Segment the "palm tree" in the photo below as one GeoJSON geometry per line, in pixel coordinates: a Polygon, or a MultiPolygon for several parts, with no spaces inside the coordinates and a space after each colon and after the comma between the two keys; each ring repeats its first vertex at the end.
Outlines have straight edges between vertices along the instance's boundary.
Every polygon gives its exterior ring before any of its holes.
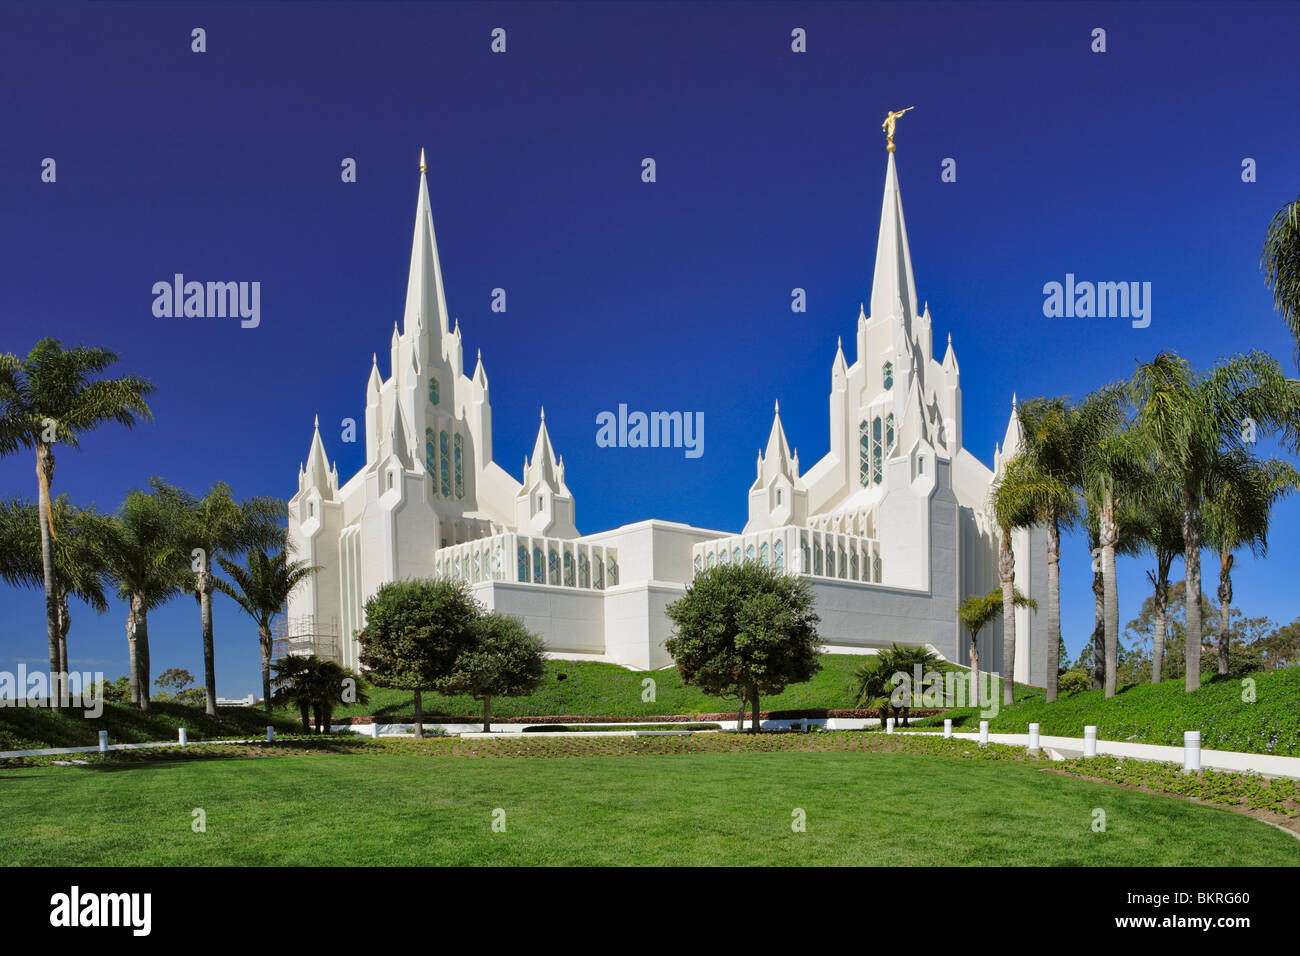
{"type": "MultiPolygon", "coordinates": [[[[1160,467],[1181,491],[1183,511],[1184,558],[1188,591],[1195,596],[1201,593],[1200,555],[1203,544],[1203,505],[1218,462],[1223,454],[1243,448],[1252,430],[1283,431],[1288,444],[1295,445],[1300,417],[1300,383],[1286,379],[1276,358],[1256,351],[1224,360],[1206,373],[1195,373],[1187,362],[1173,353],[1163,352],[1150,362],[1140,364],[1132,382],[1140,423],[1160,467]]],[[[1186,610],[1186,662],[1185,689],[1190,692],[1200,688],[1202,621],[1200,599],[1189,601],[1186,610]]]]}
{"type": "Polygon", "coordinates": [[[1137,433],[1125,425],[1122,418],[1124,406],[1121,402],[1114,409],[1118,416],[1109,419],[1110,430],[1097,433],[1084,453],[1082,468],[1090,522],[1090,539],[1094,518],[1096,533],[1094,575],[1100,573],[1102,588],[1102,626],[1104,666],[1103,682],[1105,697],[1113,697],[1117,690],[1119,613],[1115,563],[1127,514],[1131,514],[1138,486],[1142,449],[1137,433]]]}
{"type": "Polygon", "coordinates": [[[51,501],[55,444],[78,448],[81,436],[112,420],[130,429],[140,420],[153,418],[145,399],[155,386],[135,375],[109,379],[96,377],[118,361],[118,355],[110,349],[79,346],[65,350],[54,337],[42,338],[25,358],[0,352],[0,455],[12,454],[22,447],[36,450],[42,571],[45,594],[52,696],[60,698],[59,604],[53,543],[57,535],[51,501]]]}
{"type": "Polygon", "coordinates": [[[1300,198],[1280,208],[1268,226],[1260,267],[1265,271],[1267,286],[1273,290],[1275,308],[1280,314],[1297,342],[1296,360],[1300,364],[1300,198]]]}
{"type": "Polygon", "coordinates": [[[212,598],[218,584],[213,564],[238,555],[253,547],[269,547],[285,537],[280,523],[285,513],[285,502],[271,497],[255,497],[241,503],[236,501],[229,486],[222,482],[215,482],[206,496],[199,498],[156,477],[150,480],[153,490],[177,514],[177,534],[182,548],[190,554],[193,577],[187,589],[194,595],[199,605],[205,670],[206,713],[216,715],[216,688],[212,598]]]}
{"type": "Polygon", "coordinates": [[[1134,537],[1140,549],[1150,551],[1155,561],[1155,568],[1146,572],[1152,585],[1155,610],[1153,625],[1152,684],[1158,684],[1162,681],[1170,602],[1172,594],[1170,575],[1173,562],[1184,551],[1182,497],[1149,455],[1142,463],[1136,480],[1138,505],[1136,520],[1139,524],[1134,537]]]}
{"type": "MultiPolygon", "coordinates": [[[[99,613],[106,613],[108,606],[105,591],[105,574],[102,563],[87,528],[95,513],[93,509],[81,510],[74,507],[66,495],[60,495],[52,501],[53,523],[62,530],[53,543],[56,597],[58,607],[59,647],[58,674],[69,673],[67,639],[71,624],[69,601],[75,596],[99,613]]],[[[0,503],[0,580],[17,587],[43,587],[41,523],[38,506],[27,500],[12,499],[0,503]]]]}
{"type": "MultiPolygon", "coordinates": [[[[970,595],[962,601],[958,610],[958,618],[970,636],[971,684],[972,699],[968,706],[979,706],[979,654],[977,641],[979,633],[1003,613],[1003,593],[1000,587],[992,590],[985,595],[970,595]]],[[[1013,602],[1016,607],[1027,607],[1035,611],[1039,610],[1037,602],[1015,589],[1013,593],[1013,602]]]]}
{"type": "Polygon", "coordinates": [[[1300,475],[1290,464],[1276,459],[1262,461],[1241,450],[1233,450],[1220,459],[1204,505],[1205,542],[1217,551],[1220,562],[1218,593],[1219,604],[1218,673],[1226,676],[1229,665],[1229,626],[1232,591],[1231,574],[1236,550],[1244,546],[1257,555],[1265,555],[1271,507],[1280,498],[1296,490],[1300,475]]]}
{"type": "Polygon", "coordinates": [[[312,662],[315,657],[291,655],[274,662],[271,666],[274,676],[274,692],[267,702],[274,701],[275,705],[296,707],[299,711],[304,733],[311,733],[310,713],[315,693],[312,681],[314,666],[312,662]]]}
{"type": "Polygon", "coordinates": [[[1011,540],[1015,529],[1031,527],[1037,523],[1043,500],[1051,492],[1043,490],[1045,485],[1052,484],[1036,474],[1033,462],[1013,449],[1014,457],[1008,461],[992,487],[990,505],[999,535],[999,576],[1001,584],[1003,623],[1003,665],[1002,669],[1003,703],[1007,707],[1014,702],[1014,670],[1016,633],[1015,612],[1015,558],[1011,540]]]}
{"type": "Polygon", "coordinates": [[[308,565],[306,561],[291,561],[283,550],[269,557],[261,548],[255,548],[247,553],[246,568],[224,557],[219,557],[218,562],[230,578],[230,583],[217,578],[215,587],[230,597],[257,623],[261,652],[264,707],[269,712],[272,708],[271,671],[272,641],[272,624],[299,583],[322,568],[308,565]]]}
{"type": "Polygon", "coordinates": [[[273,698],[277,704],[294,706],[299,710],[306,733],[322,733],[332,720],[333,709],[341,700],[341,692],[345,681],[354,682],[356,703],[367,703],[368,699],[362,680],[357,673],[335,662],[313,654],[306,656],[289,656],[275,662],[272,666],[275,676],[273,698]],[[310,720],[314,711],[315,721],[310,720]]]}
{"type": "Polygon", "coordinates": [[[180,546],[175,535],[173,510],[157,497],[139,490],[132,490],[114,516],[97,516],[90,528],[108,575],[115,585],[119,596],[128,605],[127,630],[129,653],[130,700],[144,711],[149,711],[149,672],[148,613],[180,592],[186,576],[188,554],[180,546]]]}

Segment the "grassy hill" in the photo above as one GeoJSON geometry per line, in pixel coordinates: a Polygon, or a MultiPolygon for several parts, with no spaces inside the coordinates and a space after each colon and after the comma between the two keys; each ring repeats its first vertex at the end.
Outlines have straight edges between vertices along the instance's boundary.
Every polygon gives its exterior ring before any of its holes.
{"type": "MultiPolygon", "coordinates": [[[[1026,733],[1030,722],[1039,722],[1041,734],[1082,737],[1084,725],[1097,725],[1100,739],[1182,746],[1184,730],[1201,730],[1203,748],[1294,756],[1300,756],[1300,667],[1253,673],[1256,700],[1252,703],[1244,703],[1241,678],[1213,678],[1191,695],[1184,692],[1183,679],[1124,687],[1109,701],[1100,689],[1069,695],[1047,705],[1042,688],[1017,687],[1017,702],[989,721],[992,732],[1026,733]]],[[[980,720],[977,709],[965,708],[949,712],[956,728],[976,729],[980,720]]],[[[912,721],[914,726],[942,726],[943,716],[912,721]]]]}
{"type": "MultiPolygon", "coordinates": [[[[618,665],[599,662],[548,660],[541,689],[529,698],[494,698],[492,706],[494,718],[530,716],[572,715],[648,717],[663,715],[728,712],[736,710],[737,701],[710,697],[698,689],[684,684],[674,668],[645,672],[630,671],[618,665]],[[648,678],[655,682],[654,700],[643,700],[643,681],[648,678]]],[[[846,708],[854,706],[852,671],[863,663],[862,656],[829,654],[821,656],[822,670],[809,682],[788,688],[784,693],[760,699],[762,710],[817,708],[846,708]]],[[[371,704],[350,706],[336,711],[335,717],[374,715],[412,715],[414,708],[412,692],[371,688],[371,704]]],[[[480,714],[482,705],[467,696],[445,696],[427,693],[422,696],[425,714],[456,716],[480,714]]]]}
{"type": "Polygon", "coordinates": [[[98,731],[108,730],[110,743],[132,743],[177,739],[178,728],[185,727],[193,740],[229,737],[262,736],[268,723],[283,732],[300,732],[301,726],[279,714],[269,715],[258,708],[219,708],[217,717],[208,717],[203,708],[156,701],[147,715],[131,705],[105,703],[103,714],[97,719],[86,719],[80,710],[60,714],[43,708],[0,707],[0,750],[12,750],[86,746],[98,744],[98,731]]]}

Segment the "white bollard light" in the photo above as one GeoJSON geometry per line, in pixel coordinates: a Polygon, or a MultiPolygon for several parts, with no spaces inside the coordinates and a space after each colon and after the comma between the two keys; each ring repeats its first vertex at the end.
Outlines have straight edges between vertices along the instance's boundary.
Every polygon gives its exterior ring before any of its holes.
{"type": "Polygon", "coordinates": [[[1083,756],[1086,758],[1097,756],[1097,726],[1089,725],[1084,727],[1084,749],[1083,756]]]}
{"type": "Polygon", "coordinates": [[[979,724],[979,742],[982,746],[988,744],[989,740],[989,722],[983,719],[979,724]]]}
{"type": "Polygon", "coordinates": [[[103,753],[108,751],[108,731],[99,731],[98,736],[99,740],[99,744],[98,746],[99,752],[103,753]]]}
{"type": "Polygon", "coordinates": [[[372,722],[370,726],[370,737],[377,739],[379,736],[379,724],[376,722],[372,722]]]}
{"type": "Polygon", "coordinates": [[[1028,734],[1029,738],[1028,747],[1029,751],[1036,751],[1040,749],[1040,725],[1037,723],[1030,723],[1028,727],[1028,734]]]}
{"type": "Polygon", "coordinates": [[[179,729],[178,735],[179,745],[183,747],[187,745],[188,741],[186,728],[183,727],[179,729]]]}
{"type": "Polygon", "coordinates": [[[274,740],[274,726],[268,725],[266,728],[266,739],[269,743],[274,740]]]}
{"type": "Polygon", "coordinates": [[[1201,731],[1185,731],[1184,736],[1184,759],[1183,770],[1189,772],[1198,772],[1201,768],[1201,731]]]}
{"type": "Polygon", "coordinates": [[[944,722],[943,734],[944,738],[950,738],[952,735],[952,719],[947,717],[944,722]]]}
{"type": "Polygon", "coordinates": [[[891,734],[893,733],[895,724],[895,719],[891,717],[886,719],[886,733],[891,734]]]}

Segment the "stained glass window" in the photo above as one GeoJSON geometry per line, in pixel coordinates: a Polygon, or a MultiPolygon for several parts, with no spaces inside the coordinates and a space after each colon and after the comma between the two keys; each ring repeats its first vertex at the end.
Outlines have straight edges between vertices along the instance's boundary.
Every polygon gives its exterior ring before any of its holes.
{"type": "Polygon", "coordinates": [[[765,542],[761,545],[760,554],[760,564],[765,567],[768,566],[769,560],[769,544],[765,542]]]}
{"type": "Polygon", "coordinates": [[[813,551],[813,573],[819,575],[823,574],[823,568],[822,551],[820,546],[813,551]]]}
{"type": "Polygon", "coordinates": [[[590,588],[590,567],[588,559],[585,553],[579,551],[578,562],[578,570],[579,586],[583,588],[590,588]]]}
{"type": "Polygon", "coordinates": [[[870,441],[868,420],[864,419],[860,423],[860,484],[864,487],[868,487],[870,480],[870,441]]]}
{"type": "Polygon", "coordinates": [[[517,580],[520,582],[526,582],[528,578],[527,567],[527,550],[525,546],[519,544],[517,552],[517,580]]]}
{"type": "Polygon", "coordinates": [[[700,555],[696,555],[693,562],[694,566],[695,572],[698,573],[702,570],[702,560],[700,555]]]}
{"type": "Polygon", "coordinates": [[[572,556],[567,550],[563,555],[564,584],[571,587],[575,585],[574,570],[572,556]]]}
{"type": "Polygon", "coordinates": [[[615,558],[611,557],[608,560],[608,569],[609,585],[612,587],[617,586],[619,582],[619,571],[617,562],[615,558]]]}
{"type": "Polygon", "coordinates": [[[741,555],[741,550],[739,546],[736,546],[733,552],[733,558],[734,564],[740,564],[742,560],[741,555]]]}
{"type": "Polygon", "coordinates": [[[755,560],[755,549],[753,545],[750,545],[746,550],[746,560],[751,561],[755,560]]]}
{"type": "Polygon", "coordinates": [[[895,439],[894,416],[891,412],[886,418],[885,446],[886,452],[893,452],[895,439]]]}
{"type": "Polygon", "coordinates": [[[882,369],[883,386],[886,391],[892,389],[893,381],[893,366],[891,362],[885,362],[882,369]]]}
{"type": "Polygon", "coordinates": [[[450,440],[447,431],[441,431],[439,435],[440,473],[440,491],[443,496],[451,496],[450,440]]]}
{"type": "Polygon", "coordinates": [[[533,577],[534,583],[539,584],[545,583],[545,574],[544,559],[542,551],[539,547],[535,547],[533,551],[533,577]]]}
{"type": "Polygon", "coordinates": [[[874,483],[879,484],[882,480],[882,428],[881,420],[878,415],[872,422],[872,470],[874,483]]]}
{"type": "Polygon", "coordinates": [[[729,564],[730,555],[728,549],[724,548],[720,550],[718,558],[720,566],[729,564]]]}
{"type": "Polygon", "coordinates": [[[774,560],[774,567],[777,572],[782,572],[784,569],[784,547],[782,541],[778,540],[774,546],[775,557],[774,560]]]}
{"type": "Polygon", "coordinates": [[[850,554],[850,578],[856,581],[859,577],[859,559],[856,549],[850,554]]]}
{"type": "Polygon", "coordinates": [[[433,428],[426,428],[426,435],[425,433],[426,445],[425,449],[426,455],[426,467],[430,475],[436,477],[437,473],[437,466],[435,440],[435,434],[433,428]]]}
{"type": "Polygon", "coordinates": [[[878,554],[873,557],[872,566],[872,580],[878,583],[881,581],[881,559],[878,554]]]}
{"type": "Polygon", "coordinates": [[[594,554],[592,559],[593,565],[593,580],[595,589],[604,589],[604,572],[602,558],[594,554]]]}
{"type": "Polygon", "coordinates": [[[479,553],[475,553],[473,557],[473,582],[476,583],[480,582],[482,578],[482,573],[481,558],[479,553]]]}
{"type": "Polygon", "coordinates": [[[709,570],[715,567],[716,559],[716,553],[710,552],[707,556],[706,566],[709,570]]]}
{"type": "Polygon", "coordinates": [[[464,493],[462,457],[462,436],[457,433],[454,437],[454,473],[455,493],[457,498],[464,498],[464,493]]]}
{"type": "Polygon", "coordinates": [[[435,406],[439,404],[439,386],[437,378],[431,377],[429,380],[429,400],[431,404],[435,406]]]}
{"type": "Polygon", "coordinates": [[[548,554],[549,582],[553,585],[560,585],[560,576],[558,555],[554,548],[550,548],[548,554]]]}

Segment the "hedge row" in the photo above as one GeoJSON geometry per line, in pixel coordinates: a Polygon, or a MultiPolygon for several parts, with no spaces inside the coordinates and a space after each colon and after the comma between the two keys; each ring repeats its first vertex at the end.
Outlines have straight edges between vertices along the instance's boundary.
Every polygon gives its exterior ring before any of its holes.
{"type": "MultiPolygon", "coordinates": [[[[618,723],[689,722],[732,720],[736,719],[737,711],[688,715],[630,716],[549,715],[545,716],[493,718],[493,723],[516,724],[618,723]]],[[[760,711],[761,720],[786,720],[834,718],[855,719],[880,718],[882,713],[874,709],[815,709],[760,711]]],[[[413,723],[416,717],[412,715],[375,715],[336,719],[332,722],[337,726],[366,725],[374,723],[413,723]]],[[[477,724],[482,722],[482,715],[456,716],[432,713],[425,713],[422,718],[425,723],[452,723],[477,724]]],[[[908,717],[917,718],[933,716],[946,712],[942,709],[912,708],[908,717]]],[[[752,713],[747,711],[745,716],[748,721],[752,713]]],[[[884,716],[892,716],[892,712],[886,712],[884,716]]]]}

